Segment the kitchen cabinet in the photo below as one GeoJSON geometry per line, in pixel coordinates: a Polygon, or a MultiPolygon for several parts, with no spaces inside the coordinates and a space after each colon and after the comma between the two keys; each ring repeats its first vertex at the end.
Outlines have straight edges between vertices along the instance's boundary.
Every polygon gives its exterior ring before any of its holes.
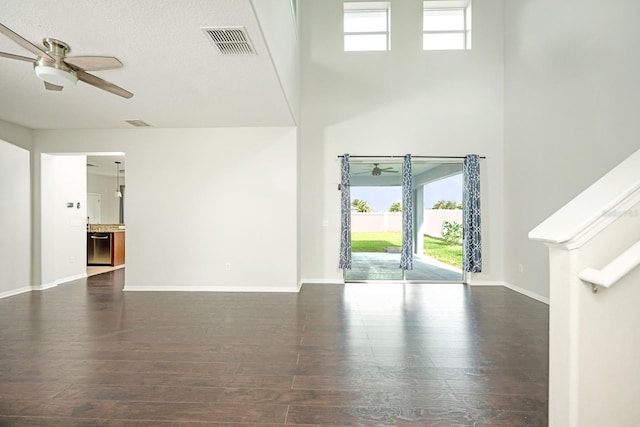
{"type": "Polygon", "coordinates": [[[116,232],[87,232],[87,265],[106,265],[117,266],[125,263],[125,231],[118,231],[116,232]]]}
{"type": "Polygon", "coordinates": [[[114,232],[112,239],[111,264],[113,266],[121,265],[125,263],[125,232],[114,232]]]}

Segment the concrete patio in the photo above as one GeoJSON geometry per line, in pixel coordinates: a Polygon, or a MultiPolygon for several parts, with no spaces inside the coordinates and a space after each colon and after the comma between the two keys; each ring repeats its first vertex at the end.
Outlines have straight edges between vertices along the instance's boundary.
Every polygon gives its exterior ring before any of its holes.
{"type": "MultiPolygon", "coordinates": [[[[358,252],[352,254],[352,270],[345,270],[345,280],[348,282],[352,281],[371,280],[403,280],[402,271],[399,267],[400,257],[400,253],[380,253],[358,252]]],[[[414,281],[462,282],[463,278],[462,271],[431,258],[420,258],[414,257],[413,265],[414,269],[406,272],[406,279],[414,281]]]]}

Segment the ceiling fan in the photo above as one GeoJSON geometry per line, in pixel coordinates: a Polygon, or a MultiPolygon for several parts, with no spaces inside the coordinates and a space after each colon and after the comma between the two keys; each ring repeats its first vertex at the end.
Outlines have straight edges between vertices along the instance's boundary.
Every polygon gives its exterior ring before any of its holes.
{"type": "Polygon", "coordinates": [[[65,87],[75,86],[78,80],[106,91],[125,98],[131,98],[134,94],[126,90],[87,72],[113,69],[122,67],[122,63],[116,57],[98,56],[87,56],[65,57],[70,50],[69,45],[59,40],[51,38],[43,38],[43,44],[47,50],[41,49],[0,23],[0,32],[22,47],[36,55],[36,59],[4,52],[0,52],[0,57],[24,61],[33,63],[35,71],[37,77],[44,81],[45,89],[55,91],[60,91],[65,87]]]}
{"type": "Polygon", "coordinates": [[[375,163],[372,165],[374,165],[373,169],[369,172],[370,171],[360,172],[356,174],[369,174],[369,173],[373,176],[379,176],[383,174],[381,173],[398,173],[398,171],[393,170],[392,166],[380,168],[379,163],[375,163]]]}

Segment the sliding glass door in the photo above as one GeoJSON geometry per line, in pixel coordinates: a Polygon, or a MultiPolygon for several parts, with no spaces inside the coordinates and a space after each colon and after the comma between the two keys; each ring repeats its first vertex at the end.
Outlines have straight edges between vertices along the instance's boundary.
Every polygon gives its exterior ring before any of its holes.
{"type": "Polygon", "coordinates": [[[460,162],[438,163],[413,160],[411,167],[412,178],[413,240],[413,270],[400,269],[400,256],[402,245],[402,163],[400,159],[380,161],[350,161],[351,240],[352,268],[344,270],[345,282],[372,281],[462,282],[462,167],[460,162]]]}

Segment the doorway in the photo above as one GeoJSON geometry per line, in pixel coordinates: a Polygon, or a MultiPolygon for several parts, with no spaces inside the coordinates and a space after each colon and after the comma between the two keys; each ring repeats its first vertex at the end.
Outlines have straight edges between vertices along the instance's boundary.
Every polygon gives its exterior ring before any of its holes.
{"type": "Polygon", "coordinates": [[[88,210],[87,240],[87,275],[92,276],[124,267],[126,228],[124,207],[125,189],[125,153],[87,153],[86,179],[87,183],[87,208],[91,208],[91,201],[96,198],[100,199],[99,210],[92,218],[88,210]],[[100,239],[105,239],[107,248],[105,258],[97,260],[90,248],[95,248],[100,239]]]}
{"type": "Polygon", "coordinates": [[[399,269],[402,241],[402,162],[392,161],[374,163],[370,161],[362,162],[354,161],[350,162],[352,269],[343,271],[345,282],[394,281],[463,283],[462,261],[462,162],[439,163],[413,160],[412,164],[413,198],[414,261],[412,271],[399,269]]]}
{"type": "Polygon", "coordinates": [[[101,224],[101,199],[102,195],[98,193],[87,193],[87,224],[101,224]]]}

